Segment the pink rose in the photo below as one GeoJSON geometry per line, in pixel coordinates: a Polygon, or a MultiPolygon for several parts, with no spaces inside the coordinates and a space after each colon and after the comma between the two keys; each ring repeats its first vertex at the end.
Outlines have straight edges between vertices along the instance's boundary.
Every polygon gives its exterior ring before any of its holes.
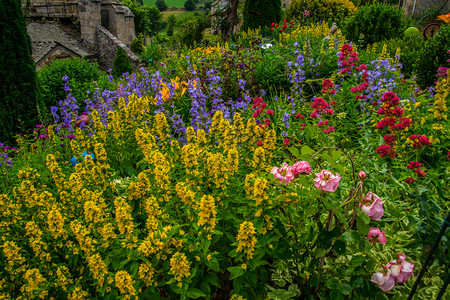
{"type": "Polygon", "coordinates": [[[392,277],[394,278],[396,282],[401,283],[406,282],[411,276],[413,272],[414,268],[414,264],[406,261],[406,256],[402,254],[397,254],[398,260],[394,260],[389,262],[385,267],[386,269],[390,270],[392,277]]]}
{"type": "Polygon", "coordinates": [[[310,174],[312,170],[308,162],[304,161],[298,161],[300,162],[296,162],[292,167],[294,175],[305,174],[310,174]]]}
{"type": "Polygon", "coordinates": [[[371,192],[369,192],[364,198],[361,203],[360,206],[361,206],[361,210],[368,215],[371,220],[380,220],[383,215],[384,211],[383,207],[383,203],[379,197],[375,194],[371,192]]]}
{"type": "Polygon", "coordinates": [[[386,274],[379,272],[374,273],[371,279],[371,281],[377,284],[379,288],[385,292],[389,291],[393,289],[395,285],[395,281],[393,277],[391,275],[389,270],[388,269],[388,274],[386,274]]]}
{"type": "Polygon", "coordinates": [[[360,181],[364,181],[366,179],[367,175],[364,171],[361,171],[358,173],[358,177],[362,180],[360,181]]]}
{"type": "Polygon", "coordinates": [[[387,240],[385,236],[385,232],[382,232],[380,229],[376,228],[370,228],[369,232],[367,236],[371,243],[378,242],[382,244],[385,244],[387,240]]]}
{"type": "Polygon", "coordinates": [[[334,192],[337,188],[339,184],[339,182],[341,178],[337,173],[335,177],[329,170],[323,170],[319,173],[316,173],[316,178],[314,179],[316,188],[327,192],[334,192]]]}
{"type": "Polygon", "coordinates": [[[275,177],[275,178],[279,179],[282,183],[286,184],[293,180],[294,178],[292,167],[288,165],[288,164],[284,162],[282,167],[281,168],[275,167],[274,166],[271,172],[275,177]]]}

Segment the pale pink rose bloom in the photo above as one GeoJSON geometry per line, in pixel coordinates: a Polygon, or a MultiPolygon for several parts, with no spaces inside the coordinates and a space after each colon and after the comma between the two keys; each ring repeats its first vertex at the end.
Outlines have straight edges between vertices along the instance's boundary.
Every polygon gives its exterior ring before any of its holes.
{"type": "Polygon", "coordinates": [[[294,175],[303,174],[310,174],[312,170],[308,162],[304,161],[298,161],[300,162],[296,162],[292,167],[294,175]]]}
{"type": "Polygon", "coordinates": [[[339,184],[339,182],[341,178],[338,174],[334,175],[328,170],[323,170],[319,173],[316,173],[316,178],[314,179],[316,188],[327,192],[334,192],[337,188],[339,184]]]}
{"type": "Polygon", "coordinates": [[[406,261],[406,256],[402,254],[397,254],[398,258],[398,260],[394,260],[389,262],[386,266],[385,268],[389,269],[396,282],[401,283],[406,282],[411,276],[413,272],[414,268],[414,264],[406,261]]]}
{"type": "Polygon", "coordinates": [[[367,175],[364,171],[360,171],[358,174],[358,177],[363,181],[366,179],[367,175]]]}
{"type": "Polygon", "coordinates": [[[282,183],[286,184],[293,180],[294,178],[294,176],[293,171],[291,166],[284,162],[281,168],[275,167],[274,166],[271,172],[275,177],[275,178],[279,179],[282,183]]]}
{"type": "Polygon", "coordinates": [[[367,238],[372,242],[370,243],[377,242],[383,244],[385,244],[387,240],[385,236],[385,232],[383,232],[378,228],[370,228],[367,238]]]}
{"type": "Polygon", "coordinates": [[[374,273],[371,279],[372,282],[376,283],[381,290],[385,292],[387,292],[393,289],[395,285],[395,281],[393,277],[389,274],[389,270],[388,269],[388,274],[386,274],[379,272],[374,273]]]}
{"type": "Polygon", "coordinates": [[[384,211],[383,207],[383,203],[379,197],[375,194],[371,192],[369,192],[364,198],[361,203],[361,210],[368,215],[371,220],[380,220],[383,215],[384,211]]]}

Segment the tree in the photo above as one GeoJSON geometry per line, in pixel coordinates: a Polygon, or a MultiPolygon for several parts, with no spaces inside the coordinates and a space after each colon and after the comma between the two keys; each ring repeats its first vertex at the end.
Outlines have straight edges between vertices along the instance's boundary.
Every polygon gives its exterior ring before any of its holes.
{"type": "Polygon", "coordinates": [[[214,18],[214,26],[220,30],[222,41],[225,42],[231,37],[238,23],[238,16],[237,12],[239,3],[240,0],[221,0],[223,1],[218,1],[213,4],[212,11],[214,13],[210,16],[214,18]]]}
{"type": "Polygon", "coordinates": [[[134,20],[135,22],[135,28],[136,34],[142,33],[145,37],[149,36],[153,36],[157,34],[159,30],[161,25],[162,15],[159,10],[155,7],[151,7],[147,5],[140,6],[136,1],[132,0],[123,0],[123,4],[127,6],[132,12],[135,16],[134,20]]]}
{"type": "Polygon", "coordinates": [[[133,71],[129,58],[126,53],[124,49],[120,47],[118,47],[116,53],[116,55],[114,59],[113,66],[112,74],[115,78],[119,78],[122,74],[127,73],[127,72],[131,74],[133,71]]]}
{"type": "Polygon", "coordinates": [[[245,2],[243,14],[244,18],[243,24],[241,30],[246,31],[249,29],[262,28],[269,25],[274,22],[278,22],[281,18],[281,0],[246,0],[245,2]]]}
{"type": "Polygon", "coordinates": [[[196,5],[195,4],[193,0],[186,0],[184,4],[184,8],[188,11],[192,11],[195,10],[196,5]]]}
{"type": "Polygon", "coordinates": [[[167,33],[168,36],[172,36],[173,34],[174,28],[176,24],[177,20],[174,14],[172,14],[167,17],[168,28],[167,33]]]}
{"type": "Polygon", "coordinates": [[[163,11],[167,10],[168,8],[168,7],[165,2],[164,0],[158,0],[155,2],[155,6],[159,9],[158,10],[162,12],[163,11]]]}
{"type": "Polygon", "coordinates": [[[18,133],[30,130],[37,124],[38,120],[37,105],[37,83],[35,67],[32,55],[31,41],[26,31],[26,25],[21,6],[21,1],[13,0],[2,0],[0,3],[0,141],[8,143],[14,143],[13,136],[18,133]]]}

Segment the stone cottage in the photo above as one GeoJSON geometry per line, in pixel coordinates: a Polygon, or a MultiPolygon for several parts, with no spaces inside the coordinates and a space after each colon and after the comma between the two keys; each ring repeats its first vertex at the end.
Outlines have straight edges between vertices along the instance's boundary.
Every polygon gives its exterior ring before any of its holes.
{"type": "Polygon", "coordinates": [[[33,43],[33,54],[37,67],[40,68],[49,63],[54,59],[69,57],[84,57],[90,59],[97,59],[100,66],[104,69],[112,68],[117,47],[123,48],[128,55],[134,68],[138,67],[139,59],[129,48],[135,37],[134,16],[129,9],[117,0],[83,0],[79,1],[63,0],[27,0],[23,5],[28,22],[27,28],[33,43]]]}

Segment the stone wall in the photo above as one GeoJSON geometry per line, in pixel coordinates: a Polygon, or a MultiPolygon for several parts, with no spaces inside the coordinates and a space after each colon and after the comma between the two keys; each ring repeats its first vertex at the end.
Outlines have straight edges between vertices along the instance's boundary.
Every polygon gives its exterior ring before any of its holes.
{"type": "Polygon", "coordinates": [[[113,67],[113,63],[118,46],[119,47],[123,48],[127,54],[130,60],[133,70],[137,70],[139,66],[139,58],[120,40],[102,26],[98,26],[97,28],[98,46],[97,44],[98,52],[98,58],[99,62],[104,68],[109,69],[113,67]]]}
{"type": "Polygon", "coordinates": [[[24,8],[26,9],[28,16],[33,17],[46,17],[69,18],[78,16],[78,1],[64,0],[31,0],[28,5],[26,0],[24,3],[24,8]]]}
{"type": "Polygon", "coordinates": [[[96,48],[97,44],[97,27],[101,25],[101,5],[100,1],[96,0],[83,0],[79,2],[79,16],[81,32],[81,36],[85,44],[94,49],[96,48]]]}
{"type": "Polygon", "coordinates": [[[129,8],[121,4],[104,2],[106,3],[102,3],[102,12],[107,12],[108,20],[108,24],[107,29],[130,47],[131,43],[135,38],[134,16],[129,8]]]}
{"type": "Polygon", "coordinates": [[[440,9],[444,13],[448,13],[450,10],[450,1],[446,0],[404,0],[403,3],[402,7],[404,10],[405,15],[409,16],[414,14],[415,16],[419,15],[424,12],[428,9],[432,8],[436,8],[440,9]]]}

